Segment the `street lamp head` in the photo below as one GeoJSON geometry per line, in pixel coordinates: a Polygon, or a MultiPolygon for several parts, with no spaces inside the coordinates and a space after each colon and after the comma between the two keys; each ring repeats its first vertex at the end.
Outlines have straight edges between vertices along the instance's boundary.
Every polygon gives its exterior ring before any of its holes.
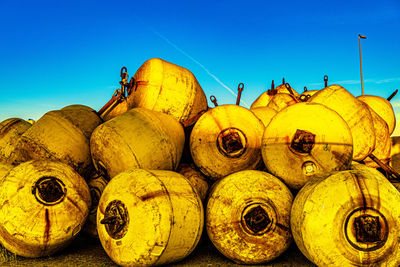
{"type": "Polygon", "coordinates": [[[366,36],[362,35],[359,34],[359,37],[364,39],[368,38],[366,36]]]}

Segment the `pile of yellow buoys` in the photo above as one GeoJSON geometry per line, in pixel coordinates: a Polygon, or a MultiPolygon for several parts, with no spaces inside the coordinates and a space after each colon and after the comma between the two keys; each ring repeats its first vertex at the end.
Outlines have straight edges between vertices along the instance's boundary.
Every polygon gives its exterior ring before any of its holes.
{"type": "Polygon", "coordinates": [[[390,166],[391,138],[395,125],[394,111],[389,101],[379,96],[365,95],[355,97],[341,85],[331,85],[319,90],[305,91],[299,95],[284,79],[282,84],[263,93],[253,103],[250,109],[232,104],[208,107],[206,96],[195,76],[187,69],[158,58],[146,60],[129,82],[126,67],[121,70],[121,86],[99,112],[83,105],[72,105],[48,112],[34,123],[18,118],[10,118],[0,122],[0,244],[11,252],[24,257],[39,257],[56,253],[66,247],[80,231],[99,240],[112,261],[121,266],[150,266],[176,262],[190,255],[205,231],[213,244],[223,255],[240,264],[263,264],[281,256],[293,241],[310,261],[319,266],[400,266],[400,194],[391,178],[397,174],[390,166]]]}

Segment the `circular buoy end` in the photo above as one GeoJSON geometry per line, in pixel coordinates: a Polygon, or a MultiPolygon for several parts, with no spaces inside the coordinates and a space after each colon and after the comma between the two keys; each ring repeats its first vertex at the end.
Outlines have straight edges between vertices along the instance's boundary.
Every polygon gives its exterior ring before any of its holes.
{"type": "Polygon", "coordinates": [[[377,210],[373,208],[360,208],[351,212],[346,219],[345,224],[345,232],[346,238],[350,245],[356,249],[362,251],[373,251],[383,247],[388,237],[389,232],[388,225],[387,221],[383,214],[377,210]]]}
{"type": "Polygon", "coordinates": [[[55,177],[49,176],[44,176],[37,180],[32,190],[32,194],[34,194],[37,201],[43,204],[48,206],[58,204],[63,200],[66,195],[66,189],[64,183],[59,179],[55,177]]]}
{"type": "Polygon", "coordinates": [[[114,239],[120,239],[126,235],[128,229],[129,219],[128,211],[124,203],[119,200],[112,200],[107,206],[105,211],[104,218],[99,222],[105,225],[106,230],[110,237],[114,239]]]}
{"type": "Polygon", "coordinates": [[[247,139],[245,135],[241,130],[236,128],[231,127],[225,129],[220,132],[217,138],[217,146],[220,153],[227,157],[232,158],[237,158],[241,156],[246,150],[247,144],[247,139]]]}
{"type": "Polygon", "coordinates": [[[243,228],[248,234],[253,235],[261,235],[269,230],[272,223],[272,219],[270,217],[268,213],[269,209],[263,204],[259,203],[255,203],[249,205],[245,207],[242,213],[241,223],[243,228]]]}

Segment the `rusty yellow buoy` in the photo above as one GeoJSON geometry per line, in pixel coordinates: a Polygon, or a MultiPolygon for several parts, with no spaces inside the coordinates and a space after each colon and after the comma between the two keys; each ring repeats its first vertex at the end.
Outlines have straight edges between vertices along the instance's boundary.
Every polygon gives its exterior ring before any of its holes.
{"type": "Polygon", "coordinates": [[[314,176],[334,170],[342,170],[349,169],[351,163],[353,147],[353,143],[350,130],[345,121],[340,117],[338,113],[320,104],[305,102],[290,106],[276,114],[266,128],[262,140],[262,154],[263,160],[268,171],[274,175],[280,178],[290,187],[295,189],[299,189],[314,176]]]}
{"type": "Polygon", "coordinates": [[[129,110],[130,108],[128,105],[127,98],[124,98],[120,100],[118,104],[112,105],[107,109],[103,112],[100,114],[101,118],[105,121],[107,121],[129,110]]]}
{"type": "Polygon", "coordinates": [[[101,122],[100,117],[93,111],[86,109],[67,108],[65,109],[50,111],[45,114],[22,135],[17,144],[15,149],[16,155],[15,162],[18,163],[34,159],[46,159],[59,160],[70,165],[79,173],[84,177],[89,173],[91,166],[91,160],[89,146],[89,140],[91,133],[101,122]]]}
{"type": "Polygon", "coordinates": [[[96,128],[91,137],[90,142],[90,146],[93,163],[97,171],[107,179],[110,179],[121,172],[133,168],[175,170],[178,166],[182,153],[185,140],[184,131],[182,125],[173,117],[167,114],[142,108],[134,108],[102,124],[96,128]]]}
{"type": "Polygon", "coordinates": [[[200,239],[204,222],[204,217],[202,203],[197,193],[188,180],[180,174],[172,171],[156,170],[131,169],[117,175],[109,182],[102,195],[99,204],[97,214],[97,224],[99,237],[102,245],[109,257],[117,264],[123,266],[145,266],[166,264],[181,260],[192,252],[200,239]]]}
{"type": "Polygon", "coordinates": [[[22,163],[11,170],[0,181],[0,243],[8,250],[18,255],[26,257],[39,257],[53,254],[67,246],[80,231],[88,215],[90,203],[90,192],[85,180],[69,166],[60,162],[45,160],[35,160],[22,163]]]}
{"type": "Polygon", "coordinates": [[[166,61],[159,58],[152,58],[143,63],[141,67],[136,72],[133,78],[135,82],[133,90],[127,99],[128,108],[140,107],[162,112],[171,115],[179,121],[183,122],[192,118],[202,111],[207,110],[207,99],[205,94],[192,72],[185,68],[166,61]]]}
{"type": "Polygon", "coordinates": [[[251,111],[261,120],[265,127],[267,126],[272,119],[277,113],[277,111],[269,107],[255,107],[257,108],[252,108],[251,111]]]}
{"type": "Polygon", "coordinates": [[[14,150],[20,136],[28,130],[32,125],[28,122],[22,119],[18,118],[10,118],[0,122],[0,162],[12,163],[16,156],[14,150]]]}
{"type": "Polygon", "coordinates": [[[395,128],[396,124],[396,119],[394,111],[392,106],[390,102],[386,99],[385,98],[373,95],[361,95],[356,98],[365,103],[371,108],[388,124],[389,130],[389,134],[390,136],[393,132],[395,128]]]}
{"type": "MultiPolygon", "coordinates": [[[[391,150],[391,140],[387,123],[371,108],[368,106],[372,116],[374,128],[374,132],[376,137],[376,144],[374,149],[372,152],[373,156],[374,156],[384,164],[388,164],[390,160],[391,150]]],[[[363,160],[365,164],[378,169],[379,165],[369,157],[368,157],[363,160]]]]}
{"type": "Polygon", "coordinates": [[[262,122],[249,110],[243,107],[235,105],[220,105],[208,111],[202,115],[194,126],[190,138],[190,148],[192,157],[195,164],[203,174],[213,179],[219,179],[231,173],[247,169],[255,169],[259,167],[262,161],[261,156],[261,140],[264,129],[262,122]]]}
{"type": "Polygon", "coordinates": [[[288,248],[292,241],[289,218],[293,197],[289,189],[279,179],[268,173],[254,170],[245,170],[228,175],[214,184],[210,193],[206,210],[206,224],[208,236],[215,246],[223,255],[240,264],[259,264],[268,262],[279,256],[288,248]]]}
{"type": "Polygon", "coordinates": [[[349,170],[334,173],[326,177],[319,177],[312,180],[301,189],[294,200],[291,212],[291,228],[294,239],[301,252],[311,261],[318,266],[400,266],[400,194],[381,173],[375,170],[371,171],[364,168],[362,169],[349,170]]]}
{"type": "Polygon", "coordinates": [[[286,83],[287,84],[282,84],[276,87],[275,90],[278,92],[276,93],[281,93],[290,94],[297,98],[299,95],[299,93],[294,90],[290,85],[286,83]]]}
{"type": "Polygon", "coordinates": [[[285,93],[278,93],[272,97],[267,106],[268,107],[273,109],[278,112],[284,108],[291,105],[298,103],[299,103],[299,101],[294,95],[285,93]]]}
{"type": "Polygon", "coordinates": [[[268,90],[264,92],[252,103],[252,104],[250,108],[251,109],[262,107],[266,107],[270,101],[277,92],[272,90],[268,90]]]}
{"type": "Polygon", "coordinates": [[[87,183],[89,187],[92,202],[89,210],[89,214],[84,226],[83,231],[93,238],[98,238],[97,227],[97,209],[98,205],[101,195],[105,188],[108,182],[104,177],[100,175],[95,172],[94,171],[89,178],[87,183]]]}
{"type": "Polygon", "coordinates": [[[209,186],[207,180],[202,173],[195,168],[194,164],[182,163],[178,166],[177,172],[185,176],[196,190],[199,195],[200,199],[203,201],[205,200],[208,192],[209,186]]]}
{"type": "Polygon", "coordinates": [[[367,157],[374,149],[375,145],[375,136],[372,116],[368,108],[365,104],[356,98],[348,91],[340,85],[331,85],[321,90],[320,90],[311,97],[308,102],[322,104],[336,111],[346,122],[350,128],[353,139],[353,160],[360,161],[367,157]]]}
{"type": "Polygon", "coordinates": [[[13,165],[8,163],[2,162],[0,160],[0,180],[14,167],[13,165]]]}

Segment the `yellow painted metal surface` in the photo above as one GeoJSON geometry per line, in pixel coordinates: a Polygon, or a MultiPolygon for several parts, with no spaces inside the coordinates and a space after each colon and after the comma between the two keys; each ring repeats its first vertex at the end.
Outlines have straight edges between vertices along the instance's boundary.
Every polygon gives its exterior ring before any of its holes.
{"type": "Polygon", "coordinates": [[[0,180],[0,243],[11,252],[24,257],[39,257],[53,254],[67,246],[70,242],[80,231],[88,215],[91,200],[88,186],[82,177],[69,166],[60,162],[45,160],[34,160],[20,164],[7,173],[4,178],[0,180]]]}
{"type": "MultiPolygon", "coordinates": [[[[374,131],[376,138],[376,144],[372,154],[385,164],[389,163],[391,152],[391,140],[387,123],[371,108],[368,106],[372,116],[373,120],[374,127],[374,131]]],[[[364,159],[364,163],[369,166],[376,168],[380,167],[377,163],[368,157],[364,159]]]]}
{"type": "Polygon", "coordinates": [[[265,92],[263,92],[252,104],[250,108],[252,109],[255,108],[262,107],[266,107],[274,95],[275,94],[270,93],[267,91],[265,92]]]}
{"type": "Polygon", "coordinates": [[[178,166],[182,153],[185,140],[184,131],[182,125],[174,118],[167,114],[142,108],[134,108],[104,123],[95,129],[90,140],[90,145],[92,160],[97,171],[106,178],[109,179],[121,172],[133,168],[175,170],[178,166]]]}
{"type": "Polygon", "coordinates": [[[202,115],[194,126],[190,138],[190,148],[193,161],[203,174],[213,179],[218,179],[237,171],[248,169],[255,169],[259,167],[261,162],[261,140],[264,129],[264,125],[250,110],[240,106],[232,105],[221,105],[207,111],[202,115]]]}
{"type": "Polygon", "coordinates": [[[96,113],[86,109],[72,109],[58,110],[50,111],[45,114],[23,134],[16,145],[14,162],[18,163],[33,159],[46,159],[59,160],[70,165],[79,173],[84,177],[90,172],[91,164],[89,145],[89,140],[91,133],[101,122],[101,120],[96,113]]]}
{"type": "Polygon", "coordinates": [[[353,160],[360,161],[367,157],[375,148],[375,136],[372,116],[369,110],[364,103],[357,99],[348,91],[340,85],[330,85],[314,94],[309,100],[309,102],[322,104],[336,111],[346,122],[350,128],[353,138],[353,160]]]}
{"type": "Polygon", "coordinates": [[[290,220],[293,237],[298,247],[307,258],[318,266],[400,266],[400,246],[399,242],[400,230],[400,194],[381,173],[371,168],[363,167],[357,169],[333,173],[327,177],[319,177],[306,184],[297,195],[293,203],[290,220]]]}
{"type": "Polygon", "coordinates": [[[299,100],[293,95],[285,93],[278,93],[272,97],[267,106],[268,107],[273,109],[278,112],[284,108],[291,105],[298,103],[299,103],[299,100]]]}
{"type": "Polygon", "coordinates": [[[349,169],[351,163],[353,148],[353,142],[350,130],[345,121],[340,117],[338,113],[323,105],[319,104],[304,102],[293,105],[288,107],[276,114],[266,128],[262,140],[262,154],[263,160],[268,171],[278,177],[284,180],[287,185],[295,189],[299,189],[312,178],[317,175],[335,170],[342,170],[349,169]]]}
{"type": "Polygon", "coordinates": [[[390,136],[393,132],[395,128],[396,124],[396,118],[394,112],[394,110],[390,102],[384,98],[379,96],[371,95],[361,95],[356,98],[370,106],[388,125],[389,129],[390,136]]]}
{"type": "Polygon", "coordinates": [[[21,135],[27,131],[32,125],[28,122],[22,119],[18,118],[10,118],[0,122],[0,162],[12,163],[15,157],[14,153],[15,147],[21,135]]]}
{"type": "Polygon", "coordinates": [[[207,180],[201,172],[197,170],[194,164],[181,163],[178,168],[177,171],[178,172],[187,178],[192,185],[196,190],[199,195],[200,199],[203,201],[205,200],[208,192],[209,186],[207,180]]]}
{"type": "Polygon", "coordinates": [[[187,69],[182,67],[158,58],[153,58],[146,61],[136,72],[134,76],[135,81],[134,90],[128,98],[128,107],[141,107],[165,113],[171,115],[181,122],[188,120],[198,114],[199,112],[207,109],[207,99],[200,85],[192,72],[187,69]]]}
{"type": "Polygon", "coordinates": [[[271,108],[267,107],[258,107],[250,109],[257,117],[258,118],[261,120],[265,127],[268,125],[271,120],[277,113],[277,111],[271,108]]]}
{"type": "Polygon", "coordinates": [[[285,184],[269,173],[253,170],[246,170],[231,174],[216,182],[213,187],[208,200],[206,212],[206,222],[207,232],[212,242],[221,253],[235,262],[243,264],[257,264],[269,262],[283,253],[289,246],[292,240],[289,224],[289,219],[293,196],[285,184]]]}
{"type": "Polygon", "coordinates": [[[188,180],[180,174],[171,171],[132,169],[114,177],[106,187],[100,200],[97,215],[97,221],[99,237],[103,247],[112,260],[121,266],[142,266],[159,265],[174,262],[182,259],[191,253],[199,241],[203,229],[204,217],[202,203],[197,193],[188,180]]]}

